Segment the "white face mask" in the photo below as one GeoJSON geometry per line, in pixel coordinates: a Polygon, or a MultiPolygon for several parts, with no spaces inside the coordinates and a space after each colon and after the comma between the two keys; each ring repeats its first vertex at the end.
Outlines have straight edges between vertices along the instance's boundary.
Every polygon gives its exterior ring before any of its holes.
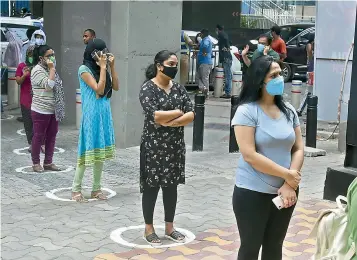
{"type": "Polygon", "coordinates": [[[44,40],[39,38],[36,38],[35,41],[36,45],[43,45],[44,44],[44,40]]]}

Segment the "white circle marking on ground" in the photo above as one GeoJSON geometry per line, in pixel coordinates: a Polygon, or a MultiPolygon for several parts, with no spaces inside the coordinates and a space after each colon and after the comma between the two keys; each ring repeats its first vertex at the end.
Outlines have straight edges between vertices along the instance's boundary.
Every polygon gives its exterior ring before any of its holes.
{"type": "MultiPolygon", "coordinates": [[[[196,238],[194,234],[191,232],[185,229],[179,228],[175,228],[176,230],[180,232],[186,236],[185,242],[183,243],[178,243],[166,244],[158,246],[152,246],[148,244],[146,245],[141,245],[133,243],[131,243],[127,241],[122,238],[122,235],[125,231],[137,229],[141,229],[142,231],[145,229],[145,225],[140,225],[138,226],[132,226],[119,228],[111,232],[110,238],[115,242],[124,246],[132,248],[150,249],[151,248],[164,248],[180,246],[187,244],[191,242],[196,238]]],[[[155,226],[155,229],[161,229],[165,230],[165,226],[159,225],[160,226],[155,226]]]]}
{"type": "Polygon", "coordinates": [[[32,166],[27,166],[21,167],[16,169],[16,172],[20,173],[31,174],[36,174],[38,175],[50,173],[64,173],[69,172],[75,169],[71,166],[59,165],[57,166],[59,167],[67,167],[67,168],[61,171],[45,171],[41,173],[35,172],[32,171],[32,166]],[[24,171],[29,168],[31,169],[31,171],[24,171]]]}
{"type": "Polygon", "coordinates": [[[25,130],[26,129],[19,129],[18,131],[17,129],[17,134],[24,136],[26,135],[25,130]]]}
{"type": "MultiPolygon", "coordinates": [[[[55,193],[66,190],[71,191],[72,189],[72,187],[67,187],[69,188],[62,188],[54,189],[50,191],[45,193],[46,197],[47,197],[54,200],[69,202],[75,202],[75,200],[70,199],[66,199],[58,197],[55,193]]],[[[110,194],[106,197],[109,199],[113,197],[117,194],[116,192],[110,189],[107,188],[103,188],[100,190],[108,192],[110,194]]],[[[99,199],[88,199],[88,201],[96,201],[99,199]]],[[[91,189],[88,187],[81,187],[84,189],[91,189]]]]}
{"type": "MultiPolygon", "coordinates": [[[[12,151],[16,154],[21,155],[26,155],[30,153],[28,151],[29,147],[25,147],[23,148],[15,149],[12,151]],[[22,152],[23,151],[25,152],[22,152]]],[[[65,150],[61,148],[55,147],[55,149],[54,153],[64,153],[65,151],[65,150]]]]}
{"type": "Polygon", "coordinates": [[[14,116],[12,115],[7,115],[7,118],[1,119],[2,120],[9,120],[14,118],[14,116]]]}

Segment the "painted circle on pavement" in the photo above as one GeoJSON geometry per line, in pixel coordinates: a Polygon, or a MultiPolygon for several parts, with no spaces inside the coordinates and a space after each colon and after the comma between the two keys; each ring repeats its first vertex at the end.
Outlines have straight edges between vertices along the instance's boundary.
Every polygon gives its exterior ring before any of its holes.
{"type": "MultiPolygon", "coordinates": [[[[69,202],[75,202],[75,200],[61,198],[56,195],[57,192],[64,191],[71,191],[72,189],[72,187],[67,187],[69,188],[62,188],[54,189],[50,191],[45,193],[46,197],[47,197],[54,200],[69,202]]],[[[110,189],[106,188],[103,188],[100,190],[108,192],[110,194],[106,197],[109,199],[115,196],[116,194],[116,192],[110,189]]],[[[99,199],[88,199],[88,201],[96,201],[99,199]]],[[[91,189],[88,187],[84,186],[83,189],[91,189]]]]}
{"type": "Polygon", "coordinates": [[[24,136],[26,135],[25,130],[26,129],[19,129],[18,131],[17,129],[17,134],[24,136]]]}
{"type": "Polygon", "coordinates": [[[51,173],[64,173],[69,172],[75,169],[71,166],[59,165],[57,166],[59,167],[67,167],[64,170],[60,171],[45,171],[41,173],[36,172],[32,171],[32,166],[27,166],[21,167],[16,169],[16,172],[20,173],[31,174],[38,174],[36,175],[51,173]],[[25,171],[28,169],[30,169],[30,171],[25,171]]]}
{"type": "MultiPolygon", "coordinates": [[[[153,246],[148,244],[144,245],[141,245],[129,242],[124,239],[123,240],[122,234],[128,230],[132,230],[139,229],[141,233],[145,228],[145,225],[140,225],[138,226],[132,226],[119,228],[111,232],[110,238],[115,242],[124,246],[134,248],[148,249],[151,248],[164,248],[180,246],[191,242],[196,238],[194,234],[191,232],[185,229],[179,228],[175,228],[176,230],[180,232],[186,236],[186,238],[184,243],[178,243],[174,242],[170,244],[164,244],[157,246],[153,246]]],[[[160,229],[165,230],[165,226],[159,225],[160,226],[155,226],[155,229],[160,229]]]]}
{"type": "Polygon", "coordinates": [[[9,120],[14,118],[14,116],[12,115],[6,115],[7,117],[3,119],[3,118],[0,120],[9,120]]]}
{"type": "MultiPolygon", "coordinates": [[[[18,155],[26,155],[30,153],[28,151],[29,147],[23,147],[25,148],[14,149],[13,152],[18,155]]],[[[61,148],[55,147],[55,149],[54,153],[64,153],[65,151],[65,150],[61,148]]]]}

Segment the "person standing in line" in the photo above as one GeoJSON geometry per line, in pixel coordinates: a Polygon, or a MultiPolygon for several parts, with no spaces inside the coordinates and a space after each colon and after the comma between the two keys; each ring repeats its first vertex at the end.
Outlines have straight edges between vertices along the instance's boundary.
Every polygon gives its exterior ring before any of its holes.
{"type": "Polygon", "coordinates": [[[189,68],[189,60],[190,48],[195,46],[194,44],[188,35],[182,30],[181,33],[181,46],[180,65],[180,84],[183,86],[185,86],[188,80],[189,68]]]}
{"type": "Polygon", "coordinates": [[[231,96],[232,82],[232,74],[231,70],[232,64],[232,56],[230,50],[230,46],[231,44],[228,35],[224,30],[224,27],[221,25],[217,25],[216,28],[216,34],[218,35],[219,57],[219,63],[222,64],[224,71],[225,82],[225,86],[224,88],[225,94],[220,97],[223,98],[230,98],[231,96]]]}
{"type": "Polygon", "coordinates": [[[33,171],[36,172],[42,172],[46,170],[51,171],[61,171],[61,169],[53,163],[53,157],[57,133],[58,131],[58,122],[63,120],[65,115],[65,108],[64,95],[62,81],[56,70],[56,63],[55,54],[52,48],[47,45],[39,45],[34,48],[33,55],[33,64],[35,65],[31,71],[31,82],[33,95],[31,107],[31,116],[33,123],[32,153],[33,171]],[[45,143],[46,148],[45,153],[45,158],[43,168],[40,164],[40,154],[41,144],[46,136],[45,143]]]}
{"type": "Polygon", "coordinates": [[[27,56],[27,50],[31,44],[31,39],[33,34],[36,30],[32,28],[31,28],[27,30],[26,33],[28,40],[29,41],[24,44],[23,44],[21,52],[21,62],[26,62],[27,56]]]}
{"type": "Polygon", "coordinates": [[[194,117],[194,112],[192,103],[186,89],[181,85],[173,81],[177,72],[178,59],[175,53],[165,50],[156,54],[154,61],[146,70],[146,76],[147,80],[140,89],[139,99],[145,115],[144,125],[140,148],[140,191],[142,194],[142,207],[145,223],[145,229],[144,238],[151,246],[160,245],[161,241],[155,232],[153,224],[153,216],[155,205],[160,188],[162,189],[165,215],[165,238],[181,243],[185,241],[185,236],[174,229],[174,219],[177,201],[177,185],[185,183],[185,155],[186,151],[184,137],[184,127],[193,121],[194,117]]]}
{"type": "Polygon", "coordinates": [[[33,135],[33,124],[31,116],[32,91],[31,81],[30,76],[33,65],[33,51],[35,47],[34,45],[27,47],[26,61],[19,64],[17,68],[15,76],[16,76],[16,81],[20,88],[20,102],[23,122],[26,135],[29,146],[29,154],[32,151],[31,146],[33,135]]]}
{"type": "Polygon", "coordinates": [[[198,70],[195,72],[198,73],[198,86],[201,92],[205,94],[207,100],[209,97],[209,78],[212,68],[212,42],[209,37],[209,32],[206,28],[201,30],[202,38],[199,49],[198,56],[198,70]]]}
{"type": "Polygon", "coordinates": [[[250,60],[248,57],[249,45],[246,45],[246,46],[242,52],[242,56],[243,60],[247,67],[249,67],[252,61],[264,55],[267,55],[272,57],[275,61],[279,61],[280,57],[278,53],[277,53],[270,47],[272,40],[269,36],[265,35],[263,35],[259,37],[258,42],[257,48],[253,53],[253,54],[250,60]]]}
{"type": "Polygon", "coordinates": [[[279,26],[276,25],[271,28],[271,34],[273,38],[273,40],[271,44],[271,48],[279,54],[281,60],[284,61],[287,56],[287,51],[285,41],[281,38],[280,33],[281,35],[281,30],[279,26]]]}
{"type": "Polygon", "coordinates": [[[259,251],[262,246],[262,260],[272,260],[282,259],[282,246],[298,196],[298,188],[301,178],[300,171],[302,167],[304,158],[304,149],[299,120],[294,108],[290,104],[283,101],[284,79],[280,76],[281,70],[280,66],[271,56],[262,56],[253,61],[247,71],[239,99],[240,103],[231,123],[234,128],[236,139],[242,155],[239,159],[232,202],[240,236],[241,244],[238,254],[238,260],[247,260],[258,259],[259,251]],[[283,207],[279,210],[272,201],[276,197],[283,207]]]}
{"type": "Polygon", "coordinates": [[[92,29],[86,29],[83,34],[83,41],[85,45],[87,45],[89,41],[95,38],[96,38],[96,34],[94,30],[92,29]]]}
{"type": "Polygon", "coordinates": [[[108,199],[103,193],[101,189],[101,179],[105,160],[113,159],[115,156],[115,144],[114,129],[110,101],[112,90],[119,91],[119,82],[114,63],[114,56],[108,52],[105,42],[100,39],[96,38],[88,41],[84,55],[83,65],[79,66],[78,75],[81,92],[82,106],[82,113],[81,124],[79,132],[78,151],[77,167],[72,187],[72,200],[79,202],[88,202],[81,193],[83,177],[86,167],[93,166],[93,185],[91,198],[102,200],[108,199]]]}
{"type": "Polygon", "coordinates": [[[6,39],[8,40],[8,44],[5,51],[4,56],[4,60],[3,60],[7,67],[17,68],[17,67],[21,61],[21,56],[22,44],[23,44],[22,40],[17,37],[13,31],[8,30],[5,34],[6,39]]]}

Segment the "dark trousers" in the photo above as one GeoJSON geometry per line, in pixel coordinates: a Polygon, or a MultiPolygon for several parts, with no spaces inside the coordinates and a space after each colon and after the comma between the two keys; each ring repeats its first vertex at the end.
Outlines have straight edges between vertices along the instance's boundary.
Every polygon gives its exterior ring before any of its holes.
{"type": "Polygon", "coordinates": [[[257,192],[241,188],[235,186],[233,196],[233,207],[237,223],[241,241],[241,245],[238,254],[238,260],[256,260],[258,259],[260,247],[262,246],[262,260],[282,260],[282,252],[283,242],[285,238],[291,217],[294,210],[295,206],[278,210],[272,200],[278,195],[257,192]]]}
{"type": "Polygon", "coordinates": [[[32,158],[33,164],[40,164],[40,154],[41,146],[43,141],[45,137],[45,157],[44,164],[51,164],[52,162],[54,152],[56,137],[58,130],[58,120],[57,122],[54,114],[41,114],[31,110],[31,115],[33,123],[33,127],[32,150],[32,158]]]}
{"type": "Polygon", "coordinates": [[[24,107],[26,106],[21,105],[21,109],[24,126],[25,131],[28,143],[29,144],[31,145],[33,136],[33,124],[31,114],[31,109],[29,108],[24,107]]]}
{"type": "MultiPolygon", "coordinates": [[[[146,185],[147,186],[143,189],[142,200],[142,207],[145,223],[146,224],[153,224],[153,218],[154,210],[157,198],[160,188],[158,187],[153,188],[146,185]]],[[[164,208],[165,214],[165,222],[173,222],[174,220],[175,213],[177,201],[177,185],[171,185],[167,187],[162,187],[163,199],[164,208]]]]}

